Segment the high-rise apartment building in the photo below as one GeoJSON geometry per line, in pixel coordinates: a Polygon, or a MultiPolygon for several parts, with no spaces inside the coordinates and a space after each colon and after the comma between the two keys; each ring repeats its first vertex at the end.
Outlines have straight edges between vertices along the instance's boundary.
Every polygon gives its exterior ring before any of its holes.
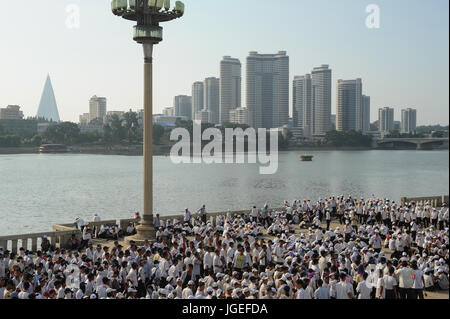
{"type": "Polygon", "coordinates": [[[362,115],[362,80],[360,78],[353,80],[338,80],[337,85],[337,102],[336,125],[336,131],[348,131],[352,130],[357,131],[362,131],[363,122],[362,115]]]}
{"type": "Polygon", "coordinates": [[[380,108],[378,114],[379,112],[379,131],[384,133],[389,132],[394,130],[394,109],[392,108],[387,107],[383,108],[380,108]]]}
{"type": "Polygon", "coordinates": [[[193,97],[184,95],[174,96],[174,104],[175,116],[181,116],[185,117],[189,119],[192,119],[192,98],[193,97]]]}
{"type": "Polygon", "coordinates": [[[219,117],[219,121],[222,125],[229,122],[230,110],[241,107],[241,64],[239,59],[232,58],[229,56],[225,56],[220,64],[220,94],[219,117]]]}
{"type": "Polygon", "coordinates": [[[210,123],[215,124],[220,124],[219,118],[220,112],[219,113],[220,99],[220,79],[213,77],[209,77],[204,80],[204,108],[210,111],[210,123]]]}
{"type": "Polygon", "coordinates": [[[314,136],[324,136],[327,132],[331,130],[331,109],[332,75],[332,71],[329,67],[329,65],[322,65],[322,66],[314,68],[311,74],[312,82],[312,96],[313,122],[313,126],[312,131],[314,136]]]}
{"type": "Polygon", "coordinates": [[[407,109],[403,109],[401,112],[401,132],[404,133],[412,133],[416,131],[417,120],[416,116],[417,112],[416,109],[408,108],[407,109]]]}
{"type": "Polygon", "coordinates": [[[203,110],[204,106],[204,83],[202,82],[195,82],[192,86],[192,118],[195,119],[197,113],[203,110]]]}
{"type": "Polygon", "coordinates": [[[289,58],[284,50],[274,54],[259,54],[256,52],[251,52],[247,58],[247,96],[248,120],[249,126],[256,128],[279,128],[288,125],[289,115],[289,58]]]}
{"type": "Polygon", "coordinates": [[[307,74],[303,76],[298,76],[294,77],[293,86],[293,127],[301,128],[303,136],[308,137],[312,137],[313,118],[312,101],[311,97],[312,91],[312,83],[310,74],[307,74]]]}
{"type": "Polygon", "coordinates": [[[365,134],[370,131],[370,102],[371,104],[370,96],[362,95],[362,108],[361,106],[362,112],[362,133],[365,134]]]}
{"type": "Polygon", "coordinates": [[[107,113],[107,99],[104,97],[98,97],[95,95],[90,99],[89,104],[89,121],[93,121],[94,119],[98,119],[102,121],[103,121],[107,113]]]}

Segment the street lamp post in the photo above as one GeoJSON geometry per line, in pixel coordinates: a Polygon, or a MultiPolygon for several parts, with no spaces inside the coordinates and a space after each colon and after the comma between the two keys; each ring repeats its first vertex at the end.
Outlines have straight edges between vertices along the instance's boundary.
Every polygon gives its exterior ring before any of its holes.
{"type": "Polygon", "coordinates": [[[127,238],[127,241],[134,240],[138,245],[143,244],[145,240],[155,241],[155,231],[153,223],[153,172],[152,131],[153,127],[152,118],[152,60],[153,46],[163,40],[163,29],[159,25],[160,22],[167,22],[183,16],[184,12],[184,5],[181,1],[177,1],[174,8],[170,11],[170,0],[111,0],[111,7],[114,14],[127,20],[136,21],[137,23],[134,27],[133,39],[138,43],[143,45],[144,57],[144,147],[144,192],[143,211],[141,223],[137,228],[137,235],[127,238]]]}

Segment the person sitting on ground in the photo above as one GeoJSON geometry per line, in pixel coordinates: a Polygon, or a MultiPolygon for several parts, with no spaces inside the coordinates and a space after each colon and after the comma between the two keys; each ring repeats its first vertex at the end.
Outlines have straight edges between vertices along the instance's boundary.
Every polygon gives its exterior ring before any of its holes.
{"type": "Polygon", "coordinates": [[[128,236],[134,235],[136,234],[136,230],[133,223],[130,222],[127,228],[126,229],[125,234],[128,236]]]}
{"type": "Polygon", "coordinates": [[[68,246],[70,250],[77,250],[79,248],[80,242],[76,237],[76,235],[74,234],[72,234],[71,237],[68,242],[68,246]]]}

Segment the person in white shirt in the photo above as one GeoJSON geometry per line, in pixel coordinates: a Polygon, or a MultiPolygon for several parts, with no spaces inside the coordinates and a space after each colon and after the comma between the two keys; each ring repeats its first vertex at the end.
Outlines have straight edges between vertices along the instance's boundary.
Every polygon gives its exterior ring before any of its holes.
{"type": "Polygon", "coordinates": [[[314,295],[314,299],[330,299],[330,295],[329,288],[323,286],[323,281],[324,280],[320,279],[317,282],[317,286],[319,287],[315,290],[314,295]]]}
{"type": "Polygon", "coordinates": [[[395,271],[395,275],[399,278],[399,290],[400,298],[403,299],[414,299],[413,297],[413,293],[412,289],[414,281],[412,276],[413,274],[413,269],[410,268],[407,261],[402,261],[402,263],[397,267],[400,268],[395,271]]]}
{"type": "MultiPolygon", "coordinates": [[[[307,284],[300,279],[299,278],[296,282],[297,291],[295,295],[295,298],[298,299],[311,299],[311,297],[309,293],[306,289],[307,284]]],[[[281,290],[281,287],[280,288],[281,290]]]]}
{"type": "Polygon", "coordinates": [[[184,223],[187,223],[191,228],[193,227],[191,223],[191,213],[188,208],[186,208],[184,214],[184,223]]]}
{"type": "Polygon", "coordinates": [[[367,283],[368,273],[366,272],[365,271],[362,275],[363,280],[362,281],[358,283],[356,290],[358,294],[358,299],[371,299],[372,288],[371,284],[367,283]]]}
{"type": "Polygon", "coordinates": [[[425,284],[424,276],[424,272],[420,269],[419,269],[416,261],[415,260],[412,264],[413,274],[412,274],[414,281],[412,288],[414,292],[415,299],[424,299],[424,295],[423,291],[425,284]]]}
{"type": "MultiPolygon", "coordinates": [[[[2,276],[1,278],[0,276],[0,300],[3,300],[5,296],[3,295],[5,295],[6,285],[6,277],[2,276]]],[[[0,263],[2,262],[0,258],[0,263]]]]}
{"type": "Polygon", "coordinates": [[[383,272],[380,268],[380,270],[377,270],[378,274],[378,276],[376,284],[376,294],[375,292],[376,299],[385,299],[385,285],[383,272]]]}
{"type": "Polygon", "coordinates": [[[336,284],[336,299],[353,299],[353,288],[351,284],[346,282],[347,276],[345,273],[341,273],[340,276],[340,282],[336,284]]]}
{"type": "Polygon", "coordinates": [[[213,270],[213,257],[214,259],[213,253],[213,249],[212,247],[208,247],[203,257],[203,266],[204,270],[213,270]]]}
{"type": "Polygon", "coordinates": [[[394,276],[395,271],[394,267],[390,267],[388,271],[388,275],[384,276],[385,299],[397,299],[398,295],[397,288],[396,289],[397,284],[397,280],[394,276]]]}

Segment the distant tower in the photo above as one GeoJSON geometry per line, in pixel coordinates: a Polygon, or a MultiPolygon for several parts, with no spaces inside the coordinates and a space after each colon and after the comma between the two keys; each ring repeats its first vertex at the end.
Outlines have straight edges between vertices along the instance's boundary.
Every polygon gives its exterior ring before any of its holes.
{"type": "Polygon", "coordinates": [[[232,58],[229,56],[224,56],[222,61],[220,63],[220,95],[219,116],[219,120],[220,124],[225,124],[230,122],[230,111],[237,108],[241,107],[241,64],[239,59],[232,58]]]}
{"type": "Polygon", "coordinates": [[[47,77],[44,88],[41,98],[37,114],[37,118],[44,118],[48,120],[51,120],[55,122],[60,122],[59,114],[53,89],[49,74],[47,77]]]}
{"type": "Polygon", "coordinates": [[[219,113],[220,99],[220,78],[211,77],[204,79],[204,108],[209,110],[211,115],[211,124],[220,124],[219,118],[220,112],[219,113]]]}
{"type": "Polygon", "coordinates": [[[362,80],[359,78],[355,80],[338,80],[337,87],[337,106],[336,131],[348,131],[353,130],[358,131],[362,131],[362,80]]]}
{"type": "Polygon", "coordinates": [[[293,126],[295,127],[302,128],[303,136],[308,137],[312,136],[313,119],[312,100],[312,88],[311,75],[307,74],[303,76],[295,76],[293,83],[293,126]]]}
{"type": "Polygon", "coordinates": [[[313,119],[314,119],[312,131],[314,136],[324,136],[327,132],[331,130],[331,103],[332,81],[332,71],[329,67],[329,65],[322,65],[322,66],[314,68],[311,75],[312,81],[312,99],[313,119]]]}
{"type": "Polygon", "coordinates": [[[379,111],[379,131],[382,132],[390,132],[394,130],[394,109],[392,108],[386,107],[384,108],[380,108],[379,111]]]}
{"type": "Polygon", "coordinates": [[[204,83],[202,82],[195,82],[192,87],[192,118],[193,120],[197,119],[197,115],[203,110],[204,106],[204,83]]]}
{"type": "Polygon", "coordinates": [[[401,133],[412,133],[416,131],[416,116],[417,112],[416,110],[411,108],[406,108],[408,109],[403,109],[401,112],[401,133]]]}
{"type": "Polygon", "coordinates": [[[247,102],[249,126],[255,128],[264,128],[269,129],[282,127],[288,124],[289,114],[289,58],[286,51],[280,51],[275,54],[260,54],[252,51],[247,58],[247,92],[246,96],[247,102]]]}

